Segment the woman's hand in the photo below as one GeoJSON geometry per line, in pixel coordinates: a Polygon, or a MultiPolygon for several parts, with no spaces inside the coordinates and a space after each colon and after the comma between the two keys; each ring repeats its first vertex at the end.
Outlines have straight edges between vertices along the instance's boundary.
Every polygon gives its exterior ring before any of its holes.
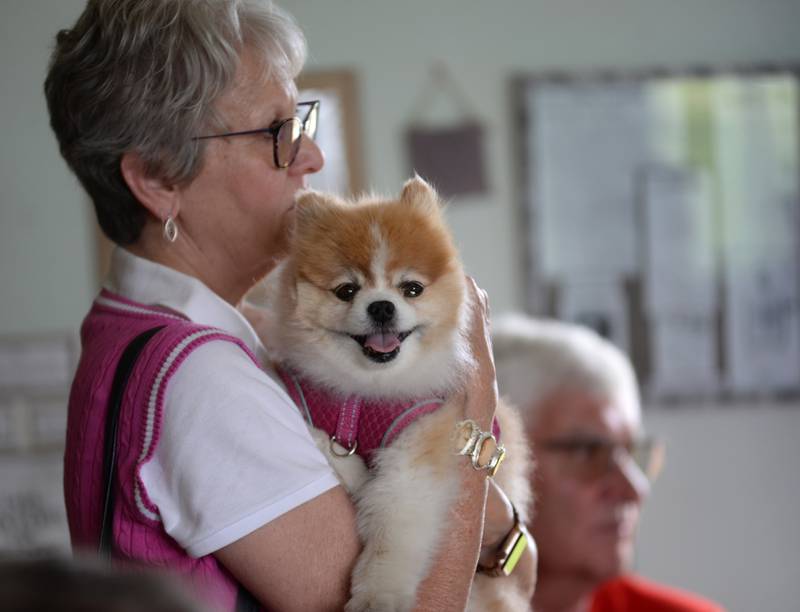
{"type": "Polygon", "coordinates": [[[475,362],[475,367],[467,381],[464,391],[465,397],[464,416],[477,422],[482,430],[491,430],[491,425],[498,399],[495,369],[491,346],[488,297],[485,291],[479,288],[473,278],[467,276],[467,299],[470,310],[470,318],[467,333],[471,353],[475,362]]]}

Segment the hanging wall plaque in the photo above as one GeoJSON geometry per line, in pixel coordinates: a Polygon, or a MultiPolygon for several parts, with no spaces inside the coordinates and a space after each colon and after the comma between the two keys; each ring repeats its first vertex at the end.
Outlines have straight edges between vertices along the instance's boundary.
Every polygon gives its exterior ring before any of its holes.
{"type": "Polygon", "coordinates": [[[486,183],[483,153],[483,129],[479,124],[472,122],[443,127],[410,127],[407,132],[407,143],[412,170],[433,184],[440,193],[447,197],[480,194],[486,192],[486,183]]]}

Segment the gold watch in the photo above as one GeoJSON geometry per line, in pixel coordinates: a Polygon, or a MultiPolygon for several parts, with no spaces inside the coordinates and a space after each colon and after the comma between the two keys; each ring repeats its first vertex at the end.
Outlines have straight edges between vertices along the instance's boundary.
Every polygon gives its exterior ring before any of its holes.
{"type": "Polygon", "coordinates": [[[477,571],[486,575],[494,577],[511,575],[528,545],[528,535],[527,530],[524,525],[520,522],[516,508],[512,505],[514,516],[514,525],[497,551],[493,565],[489,566],[485,566],[478,564],[477,571]]]}

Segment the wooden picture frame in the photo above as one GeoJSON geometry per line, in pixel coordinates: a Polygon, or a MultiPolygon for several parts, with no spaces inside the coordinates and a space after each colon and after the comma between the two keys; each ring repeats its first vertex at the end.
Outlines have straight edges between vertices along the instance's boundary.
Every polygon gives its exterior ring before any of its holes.
{"type": "Polygon", "coordinates": [[[326,154],[326,165],[318,175],[310,175],[308,181],[310,186],[339,192],[343,195],[354,195],[364,190],[365,183],[361,142],[361,121],[358,100],[356,77],[353,71],[344,69],[312,70],[301,73],[297,80],[300,100],[321,98],[320,123],[317,140],[326,154]],[[318,179],[337,175],[346,177],[346,180],[326,181],[318,179]]]}

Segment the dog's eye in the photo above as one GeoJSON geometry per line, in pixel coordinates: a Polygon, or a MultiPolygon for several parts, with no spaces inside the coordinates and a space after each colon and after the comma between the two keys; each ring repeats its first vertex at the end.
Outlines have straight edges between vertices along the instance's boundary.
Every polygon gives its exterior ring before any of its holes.
{"type": "Polygon", "coordinates": [[[360,288],[357,284],[353,283],[343,283],[335,288],[333,292],[337,298],[343,301],[348,302],[352,301],[360,288]]]}
{"type": "Polygon", "coordinates": [[[422,284],[416,281],[408,281],[401,284],[400,287],[402,290],[405,297],[409,298],[413,298],[417,297],[423,293],[424,287],[422,284]]]}

